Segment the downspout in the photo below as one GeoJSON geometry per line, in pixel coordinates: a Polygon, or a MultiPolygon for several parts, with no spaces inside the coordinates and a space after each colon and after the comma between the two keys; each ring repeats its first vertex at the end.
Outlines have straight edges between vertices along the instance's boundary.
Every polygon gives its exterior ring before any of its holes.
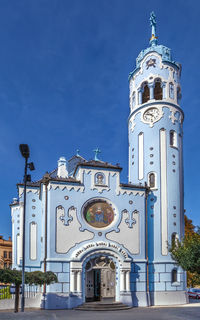
{"type": "MultiPolygon", "coordinates": [[[[45,187],[45,220],[45,228],[44,233],[45,231],[44,242],[44,272],[48,271],[47,270],[46,266],[47,254],[47,225],[48,207],[48,189],[49,179],[50,177],[47,171],[43,177],[43,183],[45,187]]],[[[43,289],[43,295],[45,298],[46,293],[46,284],[44,284],[43,289]]],[[[44,309],[45,307],[45,299],[44,300],[44,309]]]]}
{"type": "Polygon", "coordinates": [[[146,189],[145,194],[145,250],[146,268],[146,281],[147,299],[147,303],[149,307],[151,304],[150,298],[149,285],[149,265],[148,248],[148,211],[147,200],[148,202],[149,187],[148,189],[146,182],[145,185],[146,189]]]}

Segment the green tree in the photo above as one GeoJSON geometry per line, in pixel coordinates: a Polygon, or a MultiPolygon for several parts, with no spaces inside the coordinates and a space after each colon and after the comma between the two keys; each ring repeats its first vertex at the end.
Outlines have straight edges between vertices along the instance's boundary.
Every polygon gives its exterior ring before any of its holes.
{"type": "MultiPolygon", "coordinates": [[[[185,215],[184,214],[185,230],[185,237],[190,238],[188,237],[192,237],[195,233],[199,235],[200,237],[200,227],[198,226],[195,227],[193,224],[192,220],[190,219],[185,215]]],[[[194,272],[194,273],[187,271],[187,286],[189,287],[193,287],[197,285],[200,285],[200,275],[194,272]]]]}
{"type": "Polygon", "coordinates": [[[195,227],[192,222],[193,221],[186,216],[188,215],[184,215],[184,219],[185,231],[185,237],[189,237],[194,235],[195,233],[195,227]]]}
{"type": "MultiPolygon", "coordinates": [[[[4,269],[0,269],[0,282],[2,282],[7,284],[11,284],[11,283],[15,285],[15,303],[14,312],[18,312],[19,306],[19,296],[20,286],[22,283],[22,272],[18,270],[4,269]]],[[[53,272],[49,271],[45,273],[41,271],[35,271],[33,272],[26,272],[25,275],[25,283],[31,285],[35,284],[36,285],[43,285],[47,284],[48,285],[52,283],[57,282],[57,277],[53,272]]]]}
{"type": "Polygon", "coordinates": [[[200,236],[194,232],[193,236],[186,236],[180,241],[177,240],[176,242],[172,243],[170,250],[172,258],[176,261],[178,265],[180,265],[183,269],[192,273],[196,273],[200,275],[200,236]]]}

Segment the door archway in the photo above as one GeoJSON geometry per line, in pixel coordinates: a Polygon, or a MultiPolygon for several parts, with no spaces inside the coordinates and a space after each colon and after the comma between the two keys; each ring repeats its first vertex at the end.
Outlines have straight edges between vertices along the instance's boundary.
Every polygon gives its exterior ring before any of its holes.
{"type": "Polygon", "coordinates": [[[111,258],[106,256],[100,255],[100,256],[92,258],[86,263],[85,268],[85,300],[89,302],[90,301],[102,301],[106,300],[115,301],[116,283],[116,267],[114,262],[111,258]]]}

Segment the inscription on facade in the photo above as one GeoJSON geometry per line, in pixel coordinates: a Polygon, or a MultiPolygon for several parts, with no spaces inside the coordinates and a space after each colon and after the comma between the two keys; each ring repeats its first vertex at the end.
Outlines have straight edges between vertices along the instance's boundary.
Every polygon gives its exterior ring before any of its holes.
{"type": "Polygon", "coordinates": [[[91,243],[84,246],[79,250],[76,252],[75,257],[76,258],[77,258],[83,253],[85,253],[85,251],[90,250],[92,248],[97,248],[95,247],[102,248],[111,248],[115,250],[116,251],[120,252],[123,256],[124,258],[128,258],[128,256],[126,252],[119,246],[115,244],[108,242],[98,242],[94,243],[91,243]]]}

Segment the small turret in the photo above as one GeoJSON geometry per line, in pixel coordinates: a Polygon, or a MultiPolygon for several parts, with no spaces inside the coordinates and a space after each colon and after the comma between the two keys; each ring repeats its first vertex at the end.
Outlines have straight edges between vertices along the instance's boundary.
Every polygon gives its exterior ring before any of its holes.
{"type": "Polygon", "coordinates": [[[68,177],[67,162],[65,158],[66,157],[60,157],[58,161],[58,167],[57,176],[60,178],[66,178],[68,177]]]}

